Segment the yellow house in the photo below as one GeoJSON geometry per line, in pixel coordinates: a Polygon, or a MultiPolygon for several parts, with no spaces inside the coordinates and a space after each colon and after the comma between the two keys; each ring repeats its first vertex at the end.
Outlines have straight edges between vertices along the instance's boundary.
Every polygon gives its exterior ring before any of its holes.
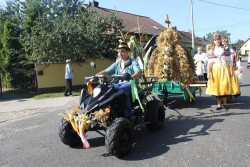
{"type": "MultiPolygon", "coordinates": [[[[37,85],[38,93],[42,93],[44,92],[60,90],[60,91],[64,91],[66,83],[65,78],[65,68],[66,64],[58,64],[55,63],[51,64],[35,64],[36,73],[37,77],[37,85]]],[[[82,86],[85,84],[84,81],[84,77],[89,76],[95,75],[98,71],[105,69],[111,65],[114,61],[109,59],[97,59],[93,60],[93,59],[86,62],[80,63],[76,63],[72,62],[72,67],[74,70],[74,76],[72,80],[72,83],[73,87],[82,86]],[[95,62],[96,66],[96,69],[90,67],[90,61],[95,62]]]]}

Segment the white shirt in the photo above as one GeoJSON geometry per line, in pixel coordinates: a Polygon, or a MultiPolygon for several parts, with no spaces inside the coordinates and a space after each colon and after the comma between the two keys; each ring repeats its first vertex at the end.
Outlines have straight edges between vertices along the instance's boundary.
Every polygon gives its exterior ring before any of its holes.
{"type": "Polygon", "coordinates": [[[204,63],[203,73],[207,73],[207,67],[208,59],[207,54],[202,52],[203,53],[197,53],[194,57],[195,62],[196,64],[201,61],[205,62],[204,63]]]}
{"type": "Polygon", "coordinates": [[[215,56],[219,57],[215,59],[213,59],[214,61],[227,62],[231,62],[231,56],[224,56],[222,55],[224,51],[225,50],[221,47],[215,47],[214,52],[215,56]]]}
{"type": "Polygon", "coordinates": [[[72,71],[73,71],[71,66],[69,65],[71,64],[67,64],[65,68],[65,79],[69,79],[73,78],[73,74],[72,71]]]}

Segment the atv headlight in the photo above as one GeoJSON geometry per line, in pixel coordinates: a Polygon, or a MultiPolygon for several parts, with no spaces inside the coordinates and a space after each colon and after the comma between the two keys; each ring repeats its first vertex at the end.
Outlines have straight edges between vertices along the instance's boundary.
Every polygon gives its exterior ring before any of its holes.
{"type": "Polygon", "coordinates": [[[97,97],[100,93],[101,92],[101,88],[96,87],[93,91],[93,98],[97,97]]]}

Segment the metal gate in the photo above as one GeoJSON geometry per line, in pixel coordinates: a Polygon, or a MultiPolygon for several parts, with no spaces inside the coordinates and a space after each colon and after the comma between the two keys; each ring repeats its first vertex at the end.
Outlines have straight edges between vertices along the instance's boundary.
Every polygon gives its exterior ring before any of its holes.
{"type": "Polygon", "coordinates": [[[15,98],[26,97],[30,94],[32,94],[36,93],[37,89],[37,83],[36,76],[36,72],[34,71],[32,75],[32,79],[29,80],[22,78],[22,76],[15,78],[15,82],[17,82],[19,83],[17,84],[22,86],[19,88],[14,88],[7,82],[6,77],[3,73],[0,73],[0,100],[7,99],[11,99],[15,98]]]}

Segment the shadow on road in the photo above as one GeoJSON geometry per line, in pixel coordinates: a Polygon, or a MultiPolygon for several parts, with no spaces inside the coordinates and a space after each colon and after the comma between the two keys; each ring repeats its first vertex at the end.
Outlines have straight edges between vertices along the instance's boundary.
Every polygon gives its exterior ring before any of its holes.
{"type": "MultiPolygon", "coordinates": [[[[174,105],[176,110],[188,108],[189,110],[193,108],[199,111],[190,116],[183,116],[181,115],[177,117],[168,117],[165,122],[163,129],[155,132],[150,131],[145,127],[140,130],[136,131],[136,139],[131,152],[127,155],[120,159],[127,161],[131,161],[149,159],[155,157],[160,156],[166,153],[170,150],[171,145],[183,143],[185,144],[194,139],[195,137],[207,135],[216,131],[220,131],[220,129],[211,129],[216,123],[220,123],[224,121],[228,116],[233,116],[237,115],[250,114],[249,110],[238,112],[232,109],[249,109],[249,105],[250,97],[246,96],[241,96],[237,98],[232,99],[229,104],[230,109],[228,111],[224,110],[219,111],[215,111],[211,106],[216,105],[216,100],[212,97],[205,96],[201,96],[196,98],[196,102],[191,104],[187,101],[184,101],[182,96],[181,99],[176,100],[182,100],[182,102],[178,102],[174,105]]],[[[104,137],[99,137],[97,138],[90,138],[89,141],[93,147],[99,147],[105,145],[104,137]]],[[[111,156],[108,154],[103,154],[102,156],[111,156]]],[[[181,110],[184,112],[186,110],[181,110]]]]}
{"type": "MultiPolygon", "coordinates": [[[[214,110],[211,106],[216,106],[217,103],[215,97],[209,96],[196,96],[196,99],[194,103],[190,103],[188,100],[184,101],[183,97],[179,97],[171,98],[170,101],[177,101],[171,104],[171,108],[176,109],[182,109],[189,108],[187,109],[193,108],[197,110],[202,110],[206,109],[211,111],[214,110]]],[[[233,97],[228,103],[229,103],[229,110],[232,109],[250,109],[249,100],[250,102],[250,97],[248,96],[240,96],[236,98],[233,97]]]]}
{"type": "Polygon", "coordinates": [[[193,140],[194,137],[198,136],[209,135],[208,130],[216,123],[221,122],[225,119],[217,118],[219,119],[209,119],[189,117],[180,116],[179,118],[172,120],[167,119],[165,125],[162,130],[156,132],[152,132],[146,129],[146,128],[138,132],[136,139],[136,144],[132,151],[128,155],[123,158],[123,160],[128,160],[130,161],[147,159],[162,155],[166,153],[170,150],[170,146],[176,144],[181,143],[185,143],[193,140]],[[200,130],[193,130],[198,126],[203,128],[196,128],[200,130]]]}
{"type": "MultiPolygon", "coordinates": [[[[198,118],[192,117],[180,116],[173,119],[170,117],[166,119],[164,126],[161,130],[157,131],[151,131],[144,127],[141,129],[135,131],[135,142],[131,151],[129,154],[121,158],[121,159],[129,161],[149,159],[155,157],[159,156],[166,153],[170,150],[170,146],[180,143],[185,143],[193,140],[194,137],[198,136],[209,135],[208,130],[215,124],[223,121],[225,119],[219,118],[212,119],[208,118],[198,118]]],[[[89,141],[94,148],[106,145],[104,137],[98,137],[96,138],[90,138],[89,141]]],[[[83,149],[81,144],[74,147],[76,149],[83,149]]],[[[106,153],[99,156],[111,156],[106,153]]]]}
{"type": "Polygon", "coordinates": [[[250,85],[250,84],[240,84],[240,87],[249,87],[250,85]]]}
{"type": "MultiPolygon", "coordinates": [[[[97,147],[104,146],[105,145],[105,141],[104,137],[97,137],[95,138],[89,138],[88,140],[91,146],[92,147],[96,148],[97,147]]],[[[71,148],[76,149],[84,149],[82,143],[80,142],[78,143],[73,146],[71,146],[71,148]]]]}

